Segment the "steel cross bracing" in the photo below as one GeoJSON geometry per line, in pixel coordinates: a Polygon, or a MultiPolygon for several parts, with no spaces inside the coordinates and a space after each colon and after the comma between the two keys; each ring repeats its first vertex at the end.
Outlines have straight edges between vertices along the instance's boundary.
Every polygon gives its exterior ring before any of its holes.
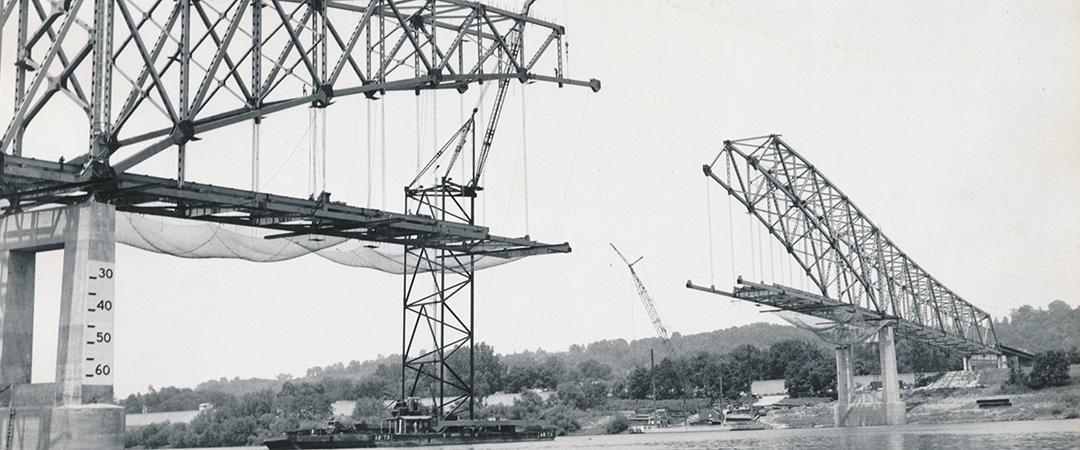
{"type": "MultiPolygon", "coordinates": [[[[703,166],[704,173],[725,188],[728,194],[740,202],[779,241],[816,287],[819,294],[808,294],[782,286],[747,283],[733,292],[735,296],[784,309],[811,314],[839,304],[853,307],[872,320],[895,320],[899,325],[896,331],[915,339],[975,353],[998,353],[998,345],[990,315],[951,291],[912,260],[890,240],[835,186],[810,163],[777,136],[728,141],[713,163],[703,166]]],[[[717,293],[722,292],[688,283],[690,287],[717,293]]]]}
{"type": "MultiPolygon", "coordinates": [[[[0,141],[0,153],[22,156],[27,133],[55,133],[54,123],[32,124],[47,105],[77,109],[87,116],[90,126],[86,154],[69,157],[67,162],[88,168],[81,178],[124,172],[168,148],[182,147],[203,133],[298,106],[326,107],[337,97],[359,94],[374,98],[389,91],[448,89],[466,90],[471,83],[505,79],[536,80],[601,88],[598,80],[580,81],[563,76],[563,27],[522,14],[461,0],[381,0],[359,1],[311,0],[174,0],[64,0],[4,0],[0,2],[0,20],[4,33],[16,36],[14,74],[2,78],[14,82],[14,109],[0,141]],[[508,57],[512,45],[521,48],[512,59],[508,57]],[[511,28],[523,29],[511,40],[511,28]]],[[[179,173],[182,181],[184,160],[181,150],[179,173]]]]}

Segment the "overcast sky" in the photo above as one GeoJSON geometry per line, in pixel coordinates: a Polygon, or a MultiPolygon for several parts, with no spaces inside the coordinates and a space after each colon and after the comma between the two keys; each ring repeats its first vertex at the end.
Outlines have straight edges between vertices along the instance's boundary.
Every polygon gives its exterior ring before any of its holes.
{"type": "MultiPolygon", "coordinates": [[[[540,0],[532,12],[567,26],[570,77],[602,79],[602,91],[536,84],[512,90],[493,152],[481,215],[494,234],[572,244],[571,254],[535,257],[481,272],[477,282],[476,336],[503,354],[541,348],[554,352],[601,339],[653,337],[654,332],[627,271],[608,244],[645,259],[637,266],[669,330],[689,334],[778,319],[746,304],[684,288],[687,279],[728,289],[738,275],[771,281],[790,266],[781,259],[763,271],[751,266],[750,221],[737,207],[729,216],[727,197],[700,172],[726,140],[776,133],[816,166],[915,261],[956,293],[998,318],[1027,303],[1042,308],[1055,299],[1080,306],[1080,93],[1080,3],[1074,2],[689,2],[566,1],[540,0]]],[[[117,253],[116,392],[119,397],[154,386],[192,386],[210,378],[302,376],[306,368],[401,352],[401,276],[338,266],[314,256],[269,265],[235,260],[187,260],[120,246],[117,253]]],[[[335,200],[366,206],[372,185],[372,206],[402,211],[401,188],[415,175],[418,103],[424,123],[421,147],[428,150],[460,124],[460,110],[472,107],[479,88],[460,99],[455,93],[386,96],[391,159],[387,180],[366,178],[367,101],[344,98],[328,110],[331,172],[326,183],[335,200]]],[[[289,191],[288,181],[305,188],[306,110],[268,117],[262,171],[274,190],[289,191]]],[[[192,180],[248,187],[247,142],[248,124],[221,134],[240,145],[204,151],[192,144],[192,180]]],[[[59,296],[59,253],[39,256],[38,299],[59,296]]],[[[48,329],[34,336],[40,352],[55,353],[55,333],[48,329]]],[[[35,381],[51,380],[53,367],[36,358],[35,381]]],[[[168,171],[176,155],[165,153],[145,166],[168,171]]],[[[39,318],[58,314],[50,302],[39,300],[39,318]]]]}

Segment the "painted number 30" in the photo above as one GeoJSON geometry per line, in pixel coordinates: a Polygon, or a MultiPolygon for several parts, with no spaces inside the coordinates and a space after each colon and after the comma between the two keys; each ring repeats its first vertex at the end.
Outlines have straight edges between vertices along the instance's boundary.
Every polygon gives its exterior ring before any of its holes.
{"type": "Polygon", "coordinates": [[[113,278],[113,269],[99,268],[99,273],[98,278],[102,278],[109,279],[113,278]]]}

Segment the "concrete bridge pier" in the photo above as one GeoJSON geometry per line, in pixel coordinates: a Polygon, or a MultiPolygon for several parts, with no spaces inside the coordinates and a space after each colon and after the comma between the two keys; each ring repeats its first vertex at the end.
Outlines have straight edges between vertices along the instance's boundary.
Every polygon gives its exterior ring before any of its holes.
{"type": "Polygon", "coordinates": [[[838,401],[833,415],[836,427],[853,426],[900,425],[906,424],[906,405],[900,399],[900,393],[893,326],[889,325],[880,329],[877,334],[880,358],[882,389],[876,392],[856,392],[853,380],[854,371],[850,346],[838,346],[836,350],[837,366],[837,387],[838,401]]]}
{"type": "Polygon", "coordinates": [[[837,382],[837,404],[834,411],[834,425],[838,427],[845,426],[847,416],[851,413],[854,386],[852,360],[852,351],[850,345],[836,346],[837,382]]]}
{"type": "Polygon", "coordinates": [[[878,330],[878,337],[882,384],[882,398],[884,409],[884,425],[901,425],[906,424],[906,406],[901,400],[895,347],[894,326],[890,325],[878,330]]]}
{"type": "Polygon", "coordinates": [[[0,218],[0,389],[5,389],[0,397],[0,449],[68,450],[119,450],[123,448],[124,418],[122,408],[113,404],[113,367],[115,256],[115,211],[114,206],[93,202],[79,205],[19,213],[0,218]],[[60,249],[64,251],[55,383],[31,384],[35,269],[36,253],[60,249]]]}

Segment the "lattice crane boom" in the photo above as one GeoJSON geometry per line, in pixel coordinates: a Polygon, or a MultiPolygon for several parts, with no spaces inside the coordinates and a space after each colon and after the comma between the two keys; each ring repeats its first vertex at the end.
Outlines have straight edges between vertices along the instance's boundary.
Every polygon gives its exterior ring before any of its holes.
{"type": "MultiPolygon", "coordinates": [[[[609,243],[623,261],[626,263],[634,281],[637,292],[642,302],[659,337],[671,356],[676,360],[684,355],[682,348],[678,343],[671,339],[670,334],[667,328],[663,323],[655,307],[653,300],[639,277],[633,267],[637,263],[644,257],[640,257],[633,262],[628,261],[625,257],[614,245],[609,243]]],[[[689,395],[691,391],[691,386],[689,382],[686,378],[683,370],[680,368],[676,371],[684,390],[685,394],[689,395]]]]}

